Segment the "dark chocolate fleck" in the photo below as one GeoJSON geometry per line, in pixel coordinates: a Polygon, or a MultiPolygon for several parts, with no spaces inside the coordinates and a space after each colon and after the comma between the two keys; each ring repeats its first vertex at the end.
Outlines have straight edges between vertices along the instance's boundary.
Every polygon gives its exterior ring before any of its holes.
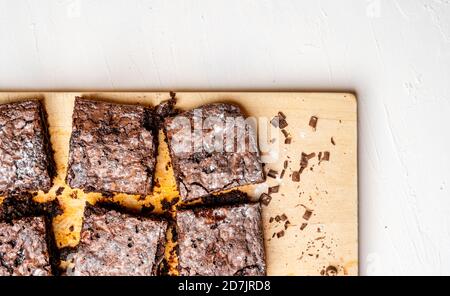
{"type": "Polygon", "coordinates": [[[315,116],[311,116],[309,123],[309,127],[310,126],[315,130],[316,130],[318,119],[319,118],[315,116]]]}
{"type": "Polygon", "coordinates": [[[276,178],[278,173],[278,172],[272,169],[270,169],[267,175],[272,178],[276,178]]]}
{"type": "Polygon", "coordinates": [[[300,180],[300,173],[299,171],[295,171],[294,173],[293,171],[292,177],[292,181],[295,182],[299,182],[300,180]]]}
{"type": "Polygon", "coordinates": [[[308,220],[310,219],[312,215],[312,211],[308,210],[306,210],[303,216],[303,219],[308,220]]]}
{"type": "Polygon", "coordinates": [[[63,193],[64,189],[64,187],[59,187],[56,192],[56,195],[59,196],[63,193]]]}
{"type": "Polygon", "coordinates": [[[292,138],[286,138],[285,140],[285,144],[289,145],[290,144],[292,143],[292,138]]]}
{"type": "Polygon", "coordinates": [[[280,231],[276,234],[278,239],[279,238],[280,238],[284,236],[285,235],[285,231],[283,230],[280,231]]]}
{"type": "Polygon", "coordinates": [[[278,184],[277,186],[269,187],[269,194],[274,193],[278,193],[279,191],[280,186],[278,184]]]}
{"type": "Polygon", "coordinates": [[[270,204],[272,197],[266,193],[262,193],[264,194],[261,194],[260,199],[261,203],[266,206],[268,206],[270,204]]]}
{"type": "Polygon", "coordinates": [[[308,224],[306,223],[302,223],[301,227],[300,225],[300,230],[302,230],[302,231],[306,228],[308,224]]]}
{"type": "Polygon", "coordinates": [[[288,168],[288,162],[286,159],[284,162],[284,167],[283,165],[284,169],[286,169],[288,168]]]}
{"type": "Polygon", "coordinates": [[[285,170],[283,169],[280,175],[280,179],[282,179],[283,178],[285,174],[285,170]]]}
{"type": "Polygon", "coordinates": [[[331,141],[332,145],[336,145],[335,141],[333,137],[331,137],[331,141]]]}
{"type": "Polygon", "coordinates": [[[282,117],[280,118],[286,119],[286,115],[281,111],[279,111],[278,114],[278,116],[282,117]]]}
{"type": "Polygon", "coordinates": [[[285,138],[288,138],[289,137],[289,133],[284,129],[282,129],[282,132],[285,138]]]}

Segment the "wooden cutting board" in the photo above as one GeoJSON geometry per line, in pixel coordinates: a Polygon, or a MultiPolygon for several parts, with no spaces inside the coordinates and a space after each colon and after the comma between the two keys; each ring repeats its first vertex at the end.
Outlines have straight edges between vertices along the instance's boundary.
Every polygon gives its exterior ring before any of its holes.
{"type": "MultiPolygon", "coordinates": [[[[177,94],[177,108],[187,109],[213,102],[229,102],[241,106],[247,115],[267,123],[281,111],[286,117],[288,125],[285,129],[292,144],[285,144],[285,135],[278,129],[271,129],[269,149],[263,154],[277,160],[266,164],[266,172],[270,169],[277,171],[277,179],[268,178],[266,183],[242,188],[252,196],[258,197],[270,187],[280,185],[278,193],[273,193],[271,203],[263,208],[264,229],[267,257],[267,270],[269,275],[321,275],[327,274],[358,275],[358,210],[357,187],[357,103],[354,95],[346,93],[273,93],[213,92],[209,93],[183,92],[177,94]],[[299,171],[302,152],[312,157],[300,176],[300,182],[293,182],[292,171],[299,171]],[[316,116],[318,120],[315,130],[309,125],[311,116],[316,116]],[[288,165],[283,178],[279,178],[286,160],[288,165]],[[329,160],[323,160],[325,152],[329,152],[329,160]],[[322,161],[317,158],[321,151],[322,161]]],[[[66,172],[74,97],[79,96],[105,99],[116,102],[145,104],[151,106],[169,98],[169,94],[152,92],[102,93],[5,93],[0,93],[0,104],[32,98],[42,99],[48,114],[49,129],[58,173],[54,188],[48,193],[39,192],[35,198],[39,201],[46,201],[58,198],[63,206],[64,213],[53,221],[59,247],[76,245],[79,236],[84,200],[93,201],[103,198],[97,194],[88,194],[68,188],[64,182],[66,172]]],[[[178,196],[171,168],[165,168],[170,161],[165,143],[160,141],[156,178],[159,178],[160,187],[143,201],[134,196],[118,195],[113,198],[127,207],[136,208],[150,204],[154,205],[156,214],[162,212],[161,200],[171,201],[178,196]]]]}

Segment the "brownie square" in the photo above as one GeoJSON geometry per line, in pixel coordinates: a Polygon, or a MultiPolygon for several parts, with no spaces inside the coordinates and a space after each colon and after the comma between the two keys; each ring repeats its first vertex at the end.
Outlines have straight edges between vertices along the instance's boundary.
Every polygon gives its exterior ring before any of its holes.
{"type": "Polygon", "coordinates": [[[178,212],[176,220],[179,251],[179,267],[180,275],[229,276],[237,275],[242,276],[257,276],[266,274],[265,256],[262,227],[261,210],[260,204],[243,204],[239,205],[232,205],[209,208],[185,209],[178,212]]]}
{"type": "Polygon", "coordinates": [[[51,240],[50,235],[47,231],[50,220],[44,215],[45,205],[39,205],[33,202],[31,196],[28,195],[26,199],[21,196],[16,196],[5,199],[0,207],[0,276],[47,276],[52,274],[52,262],[49,250],[51,240]]]}
{"type": "Polygon", "coordinates": [[[44,111],[41,102],[37,100],[27,101],[0,105],[0,196],[7,195],[12,192],[22,192],[42,190],[47,191],[51,189],[54,172],[54,168],[45,118],[44,111]]]}
{"type": "Polygon", "coordinates": [[[184,202],[191,201],[210,194],[244,185],[262,183],[265,179],[257,145],[257,140],[254,128],[244,122],[245,118],[239,107],[228,104],[210,104],[180,114],[174,117],[167,118],[164,123],[164,127],[168,143],[180,195],[184,202]]]}
{"type": "Polygon", "coordinates": [[[166,221],[124,213],[111,209],[89,206],[86,207],[80,242],[75,251],[69,253],[65,259],[68,265],[65,275],[86,276],[145,276],[156,275],[159,265],[163,259],[166,230],[168,225],[166,221]]]}
{"type": "Polygon", "coordinates": [[[99,192],[107,194],[119,193],[134,194],[144,196],[151,192],[156,159],[155,136],[151,125],[152,115],[150,109],[137,105],[126,105],[97,101],[88,100],[76,97],[73,115],[72,137],[71,135],[67,182],[73,188],[82,189],[86,192],[99,192]]]}

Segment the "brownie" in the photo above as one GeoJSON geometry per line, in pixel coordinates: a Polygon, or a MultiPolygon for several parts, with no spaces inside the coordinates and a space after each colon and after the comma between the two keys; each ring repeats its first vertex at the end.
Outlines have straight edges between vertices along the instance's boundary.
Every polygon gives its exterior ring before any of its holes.
{"type": "Polygon", "coordinates": [[[159,265],[163,258],[166,232],[168,223],[161,219],[149,218],[121,212],[112,209],[90,206],[86,206],[85,215],[81,235],[81,240],[76,249],[68,252],[64,255],[69,267],[63,274],[79,276],[117,276],[121,275],[134,276],[143,276],[156,275],[159,265]]]}
{"type": "Polygon", "coordinates": [[[49,216],[45,215],[46,206],[35,203],[31,200],[31,195],[25,198],[13,196],[4,200],[0,207],[0,276],[25,276],[29,275],[38,276],[46,276],[52,274],[52,258],[50,254],[52,238],[50,237],[52,233],[48,230],[50,226],[49,216]]]}
{"type": "Polygon", "coordinates": [[[263,182],[265,179],[258,149],[255,129],[250,125],[245,123],[242,111],[237,106],[219,103],[206,105],[193,110],[182,113],[177,116],[166,118],[164,126],[180,195],[184,202],[191,201],[210,194],[234,188],[239,186],[263,182]]]}
{"type": "Polygon", "coordinates": [[[76,97],[73,115],[72,137],[71,135],[67,182],[73,188],[82,189],[86,192],[99,192],[107,194],[120,193],[143,195],[150,193],[152,188],[156,157],[155,132],[152,127],[152,111],[148,108],[137,105],[124,105],[105,102],[88,100],[76,97]]]}
{"type": "Polygon", "coordinates": [[[40,101],[36,100],[27,101],[0,105],[0,196],[7,195],[12,192],[22,192],[42,190],[47,192],[51,187],[54,174],[54,165],[50,145],[48,131],[46,124],[44,109],[40,101]]]}
{"type": "Polygon", "coordinates": [[[180,275],[227,276],[237,275],[242,276],[257,276],[266,274],[265,256],[262,227],[261,210],[260,204],[249,204],[228,205],[210,208],[206,207],[180,210],[176,217],[179,254],[179,267],[180,275]]]}

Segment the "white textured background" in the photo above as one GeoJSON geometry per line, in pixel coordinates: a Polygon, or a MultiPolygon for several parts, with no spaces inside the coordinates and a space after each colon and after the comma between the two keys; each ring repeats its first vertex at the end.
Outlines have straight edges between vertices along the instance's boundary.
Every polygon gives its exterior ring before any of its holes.
{"type": "Polygon", "coordinates": [[[0,90],[165,90],[348,90],[356,92],[359,100],[360,218],[360,252],[361,274],[450,274],[450,8],[450,0],[396,0],[248,1],[163,1],[73,0],[45,1],[0,0],[0,90]]]}

